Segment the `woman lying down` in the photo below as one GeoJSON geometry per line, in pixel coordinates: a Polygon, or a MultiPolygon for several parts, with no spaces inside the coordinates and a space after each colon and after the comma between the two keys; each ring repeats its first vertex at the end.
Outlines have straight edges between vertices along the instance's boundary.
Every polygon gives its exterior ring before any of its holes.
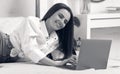
{"type": "Polygon", "coordinates": [[[72,12],[70,8],[64,4],[60,3],[58,3],[51,7],[45,15],[41,21],[39,18],[31,16],[26,18],[25,19],[16,29],[9,35],[6,34],[2,32],[0,32],[0,63],[13,62],[17,61],[20,58],[26,58],[30,59],[33,63],[37,64],[41,64],[51,66],[62,66],[67,64],[68,63],[72,63],[70,64],[75,65],[76,63],[76,58],[75,53],[73,49],[73,16],[72,12]]]}

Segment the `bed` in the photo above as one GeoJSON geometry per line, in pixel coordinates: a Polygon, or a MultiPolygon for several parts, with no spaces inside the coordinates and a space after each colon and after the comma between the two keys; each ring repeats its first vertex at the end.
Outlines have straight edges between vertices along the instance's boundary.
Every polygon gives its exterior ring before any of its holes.
{"type": "MultiPolygon", "coordinates": [[[[0,74],[27,74],[25,73],[30,74],[89,74],[87,73],[92,74],[120,74],[120,57],[117,57],[113,58],[109,57],[107,68],[108,69],[101,69],[97,70],[93,69],[79,70],[74,70],[63,68],[57,67],[47,66],[41,65],[31,64],[33,63],[19,61],[14,63],[1,63],[0,66],[0,74]]],[[[5,33],[9,34],[26,18],[23,17],[0,17],[0,30],[4,32],[5,33]]],[[[36,8],[37,9],[36,12],[37,12],[36,14],[37,17],[39,17],[39,11],[38,7],[39,9],[39,5],[37,5],[36,8]]],[[[35,3],[37,4],[40,4],[39,3],[35,3]]],[[[115,55],[114,53],[113,57],[115,55]]],[[[39,0],[37,1],[39,2],[39,0]]]]}
{"type": "Polygon", "coordinates": [[[37,65],[28,63],[17,62],[19,63],[10,63],[4,64],[6,63],[0,64],[1,68],[0,69],[0,74],[27,74],[25,73],[30,74],[89,74],[87,73],[92,74],[119,74],[120,72],[120,68],[118,67],[114,68],[110,68],[101,70],[97,70],[91,69],[78,71],[66,69],[54,67],[48,66],[37,65]]]}

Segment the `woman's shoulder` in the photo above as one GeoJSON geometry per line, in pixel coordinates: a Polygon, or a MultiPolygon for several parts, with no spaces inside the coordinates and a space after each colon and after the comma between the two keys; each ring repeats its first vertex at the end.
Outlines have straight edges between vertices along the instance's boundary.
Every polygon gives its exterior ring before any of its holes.
{"type": "Polygon", "coordinates": [[[52,38],[56,40],[58,40],[58,36],[56,32],[55,31],[50,34],[50,38],[52,38]]]}
{"type": "Polygon", "coordinates": [[[30,16],[26,17],[26,19],[31,20],[32,20],[40,21],[40,18],[33,16],[30,16]]]}

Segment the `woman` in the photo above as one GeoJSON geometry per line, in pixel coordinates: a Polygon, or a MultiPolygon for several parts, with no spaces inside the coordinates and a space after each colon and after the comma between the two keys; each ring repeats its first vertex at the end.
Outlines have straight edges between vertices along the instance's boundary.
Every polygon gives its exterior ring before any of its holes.
{"type": "Polygon", "coordinates": [[[72,53],[73,33],[73,17],[72,12],[69,7],[61,3],[57,3],[59,4],[56,4],[48,10],[48,11],[41,21],[39,21],[39,18],[34,17],[30,17],[26,18],[16,30],[11,34],[10,33],[10,37],[7,36],[6,40],[10,41],[8,42],[10,43],[6,42],[6,47],[9,43],[9,47],[7,50],[10,52],[7,52],[11,55],[5,55],[6,60],[2,61],[3,62],[10,62],[15,61],[17,57],[25,58],[25,57],[29,59],[33,62],[38,64],[42,64],[41,63],[45,65],[56,66],[60,66],[64,65],[69,62],[74,63],[74,56],[73,58],[72,53]],[[59,55],[55,52],[58,52],[63,55],[61,56],[56,58],[56,55],[59,55]]]}
{"type": "MultiPolygon", "coordinates": [[[[69,12],[71,17],[70,16],[70,20],[66,23],[66,25],[64,29],[62,29],[56,31],[59,37],[61,43],[59,44],[63,44],[62,45],[65,50],[62,51],[66,54],[65,58],[67,58],[71,56],[72,54],[72,47],[73,43],[72,45],[73,41],[72,43],[73,39],[73,15],[71,9],[67,6],[61,3],[59,3],[55,5],[49,10],[48,11],[44,17],[43,16],[42,22],[43,20],[46,21],[50,16],[51,18],[51,15],[55,13],[57,11],[61,9],[65,9],[69,12]]],[[[61,15],[58,16],[63,17],[61,15]]]]}

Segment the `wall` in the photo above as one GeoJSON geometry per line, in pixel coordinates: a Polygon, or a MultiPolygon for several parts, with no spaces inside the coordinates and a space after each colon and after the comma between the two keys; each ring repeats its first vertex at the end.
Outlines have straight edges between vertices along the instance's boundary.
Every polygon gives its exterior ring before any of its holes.
{"type": "MultiPolygon", "coordinates": [[[[105,0],[105,1],[98,3],[94,3],[90,2],[89,5],[90,10],[90,14],[96,14],[107,13],[108,11],[107,12],[106,7],[110,7],[111,6],[116,7],[120,7],[120,0],[105,0]]],[[[80,35],[81,38],[86,38],[86,33],[87,19],[87,14],[83,14],[81,15],[76,15],[79,17],[81,24],[81,26],[79,28],[75,27],[75,34],[76,32],[75,36],[77,39],[80,35]]],[[[81,2],[84,0],[80,0],[81,2]]]]}
{"type": "Polygon", "coordinates": [[[15,16],[34,16],[35,14],[35,0],[0,0],[0,17],[5,17],[10,16],[8,17],[15,16]]]}
{"type": "MultiPolygon", "coordinates": [[[[7,16],[26,16],[33,15],[34,17],[35,13],[35,0],[0,0],[0,17],[7,16]]],[[[66,0],[48,0],[50,1],[46,0],[39,0],[41,1],[40,4],[41,8],[41,12],[39,13],[41,13],[41,17],[45,14],[49,7],[55,3],[60,2],[65,3],[70,6],[73,11],[74,15],[78,15],[80,11],[80,7],[82,7],[81,4],[82,6],[81,2],[82,4],[82,0],[70,0],[72,1],[66,0]]],[[[91,13],[101,13],[106,12],[106,7],[111,6],[120,6],[120,0],[105,0],[104,2],[98,3],[90,3],[90,9],[91,13]]]]}
{"type": "Polygon", "coordinates": [[[47,2],[47,0],[40,0],[40,18],[42,18],[45,14],[47,10],[47,5],[48,7],[47,2]]]}
{"type": "Polygon", "coordinates": [[[46,13],[50,7],[56,3],[64,3],[68,5],[67,2],[67,0],[40,0],[40,18],[44,18],[43,17],[46,13]]]}
{"type": "Polygon", "coordinates": [[[120,7],[120,0],[105,0],[105,1],[98,3],[91,3],[90,6],[90,12],[93,13],[106,13],[107,11],[106,7],[112,7],[110,6],[115,7],[120,7]]]}
{"type": "Polygon", "coordinates": [[[69,6],[71,9],[74,15],[79,15],[80,13],[80,1],[82,0],[40,0],[40,18],[42,18],[50,7],[56,3],[63,3],[69,6]]]}

